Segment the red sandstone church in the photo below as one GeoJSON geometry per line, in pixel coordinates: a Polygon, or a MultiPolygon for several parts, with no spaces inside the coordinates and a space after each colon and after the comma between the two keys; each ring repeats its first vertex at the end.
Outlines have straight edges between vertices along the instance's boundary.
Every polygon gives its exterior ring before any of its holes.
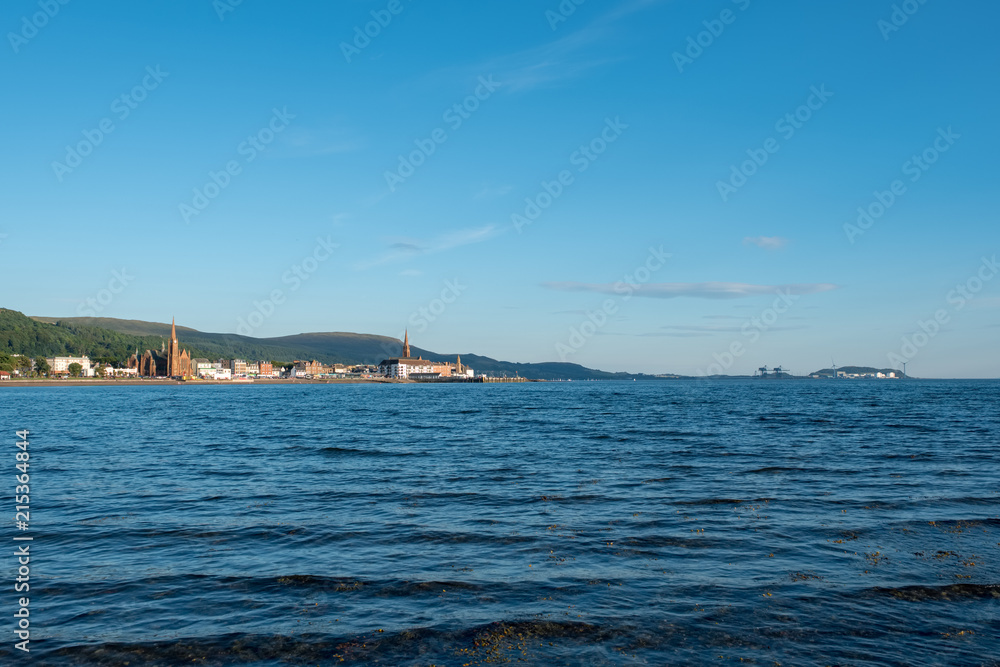
{"type": "Polygon", "coordinates": [[[189,352],[180,349],[176,331],[175,323],[172,319],[171,333],[169,346],[162,345],[159,351],[146,350],[139,358],[138,351],[128,359],[128,368],[138,368],[138,375],[146,377],[181,377],[193,375],[189,352]]]}

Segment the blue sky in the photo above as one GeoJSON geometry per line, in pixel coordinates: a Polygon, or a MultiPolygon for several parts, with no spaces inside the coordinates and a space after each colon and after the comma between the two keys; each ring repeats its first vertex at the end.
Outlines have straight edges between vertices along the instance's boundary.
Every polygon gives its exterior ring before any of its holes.
{"type": "Polygon", "coordinates": [[[766,3],[759,0],[571,2],[344,1],[335,3],[208,0],[151,3],[15,1],[0,10],[4,144],[0,173],[0,305],[38,316],[96,315],[184,324],[205,331],[238,331],[264,337],[312,331],[351,331],[400,336],[405,326],[419,347],[522,361],[568,360],[601,369],[658,373],[749,372],[766,363],[805,373],[835,363],[887,366],[906,358],[911,374],[926,377],[1000,376],[1000,279],[991,261],[1000,250],[995,199],[999,54],[991,30],[1000,18],[996,2],[906,2],[766,3]],[[858,224],[858,207],[876,214],[858,224]]]}

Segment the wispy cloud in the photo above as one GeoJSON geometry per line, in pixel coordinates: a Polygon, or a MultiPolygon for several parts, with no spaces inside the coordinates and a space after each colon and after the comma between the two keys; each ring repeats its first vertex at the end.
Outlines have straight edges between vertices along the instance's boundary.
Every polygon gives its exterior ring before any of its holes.
{"type": "MultiPolygon", "coordinates": [[[[507,93],[518,92],[553,84],[569,79],[576,78],[597,67],[625,59],[622,55],[607,55],[615,49],[589,49],[604,42],[611,36],[614,23],[627,16],[656,5],[662,4],[669,0],[635,0],[621,4],[598,17],[585,26],[547,43],[514,52],[465,66],[460,66],[433,73],[431,76],[453,81],[457,78],[467,78],[473,80],[480,75],[489,74],[495,77],[507,93]]],[[[539,19],[543,21],[543,12],[539,12],[539,19]]]]}
{"type": "MultiPolygon", "coordinates": [[[[688,325],[670,325],[661,327],[661,330],[677,332],[693,332],[709,334],[714,333],[737,333],[743,331],[744,327],[740,326],[710,326],[688,325]]],[[[807,327],[801,326],[770,326],[767,331],[787,331],[804,329],[807,327]]]]}
{"type": "Polygon", "coordinates": [[[623,283],[604,283],[600,284],[573,282],[548,282],[541,285],[546,288],[561,291],[588,292],[606,294],[623,294],[629,288],[634,290],[634,295],[640,297],[663,299],[684,297],[708,299],[734,299],[758,296],[773,296],[779,292],[794,295],[807,295],[835,290],[839,286],[831,284],[806,284],[760,285],[724,282],[686,283],[652,283],[641,285],[638,290],[623,283]]]}
{"type": "Polygon", "coordinates": [[[974,299],[968,303],[976,309],[991,309],[1000,308],[1000,297],[989,297],[985,298],[974,299]]]}
{"type": "Polygon", "coordinates": [[[386,251],[376,257],[356,263],[354,268],[358,270],[368,269],[395,262],[414,258],[420,256],[443,252],[456,248],[489,240],[500,232],[495,225],[487,225],[482,227],[457,230],[426,241],[418,239],[406,238],[389,239],[386,251]]]}
{"type": "Polygon", "coordinates": [[[785,238],[776,236],[772,237],[759,236],[757,237],[746,237],[743,241],[744,245],[753,245],[768,250],[778,250],[783,248],[788,245],[789,240],[785,238]]]}
{"type": "Polygon", "coordinates": [[[661,337],[684,338],[702,338],[710,336],[710,333],[696,332],[647,332],[649,333],[637,334],[637,337],[661,337]]]}
{"type": "Polygon", "coordinates": [[[291,128],[284,140],[283,151],[285,155],[293,157],[310,157],[354,152],[363,149],[366,143],[351,130],[338,127],[326,128],[291,128]]]}
{"type": "Polygon", "coordinates": [[[472,198],[476,200],[487,199],[492,199],[504,196],[508,194],[513,190],[513,186],[509,185],[501,185],[503,186],[491,187],[485,187],[472,198]]]}

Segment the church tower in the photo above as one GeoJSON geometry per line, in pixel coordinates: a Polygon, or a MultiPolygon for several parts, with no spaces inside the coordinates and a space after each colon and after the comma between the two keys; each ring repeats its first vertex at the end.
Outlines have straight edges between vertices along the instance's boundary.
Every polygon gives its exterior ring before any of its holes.
{"type": "Polygon", "coordinates": [[[411,357],[410,346],[408,340],[408,329],[404,335],[404,341],[402,353],[402,358],[407,358],[407,359],[411,357]]]}
{"type": "Polygon", "coordinates": [[[177,338],[175,322],[172,317],[172,326],[169,347],[167,354],[167,377],[174,377],[182,375],[181,358],[179,347],[179,342],[177,338]]]}

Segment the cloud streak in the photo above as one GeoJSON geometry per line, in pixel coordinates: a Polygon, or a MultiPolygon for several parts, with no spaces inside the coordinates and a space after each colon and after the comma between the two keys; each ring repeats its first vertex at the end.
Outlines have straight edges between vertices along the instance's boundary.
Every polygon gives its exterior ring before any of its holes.
{"type": "Polygon", "coordinates": [[[616,283],[548,282],[541,285],[546,288],[558,291],[583,292],[606,294],[622,294],[631,289],[637,297],[668,299],[684,297],[706,299],[735,299],[759,296],[772,296],[780,292],[792,295],[807,295],[836,290],[838,285],[824,283],[812,284],[756,285],[743,283],[723,282],[681,283],[648,283],[638,287],[616,283]]]}
{"type": "MultiPolygon", "coordinates": [[[[506,93],[515,93],[548,86],[570,79],[578,78],[597,67],[624,60],[625,56],[607,54],[616,50],[600,47],[616,32],[621,39],[628,36],[622,31],[614,31],[615,23],[630,15],[664,3],[668,0],[634,0],[609,11],[577,30],[549,42],[502,55],[467,66],[453,67],[438,71],[432,75],[444,80],[453,81],[462,77],[473,79],[486,72],[496,76],[506,93]]],[[[544,21],[540,12],[539,19],[544,21]]]]}
{"type": "Polygon", "coordinates": [[[760,248],[768,250],[776,250],[784,248],[789,243],[788,239],[781,237],[770,237],[760,236],[758,237],[746,237],[743,241],[744,245],[754,245],[760,248]]]}
{"type": "Polygon", "coordinates": [[[392,239],[384,253],[376,257],[356,263],[355,269],[364,270],[425,255],[443,252],[460,247],[486,241],[495,236],[499,232],[494,224],[482,227],[457,230],[440,236],[428,241],[416,239],[392,239]]]}

